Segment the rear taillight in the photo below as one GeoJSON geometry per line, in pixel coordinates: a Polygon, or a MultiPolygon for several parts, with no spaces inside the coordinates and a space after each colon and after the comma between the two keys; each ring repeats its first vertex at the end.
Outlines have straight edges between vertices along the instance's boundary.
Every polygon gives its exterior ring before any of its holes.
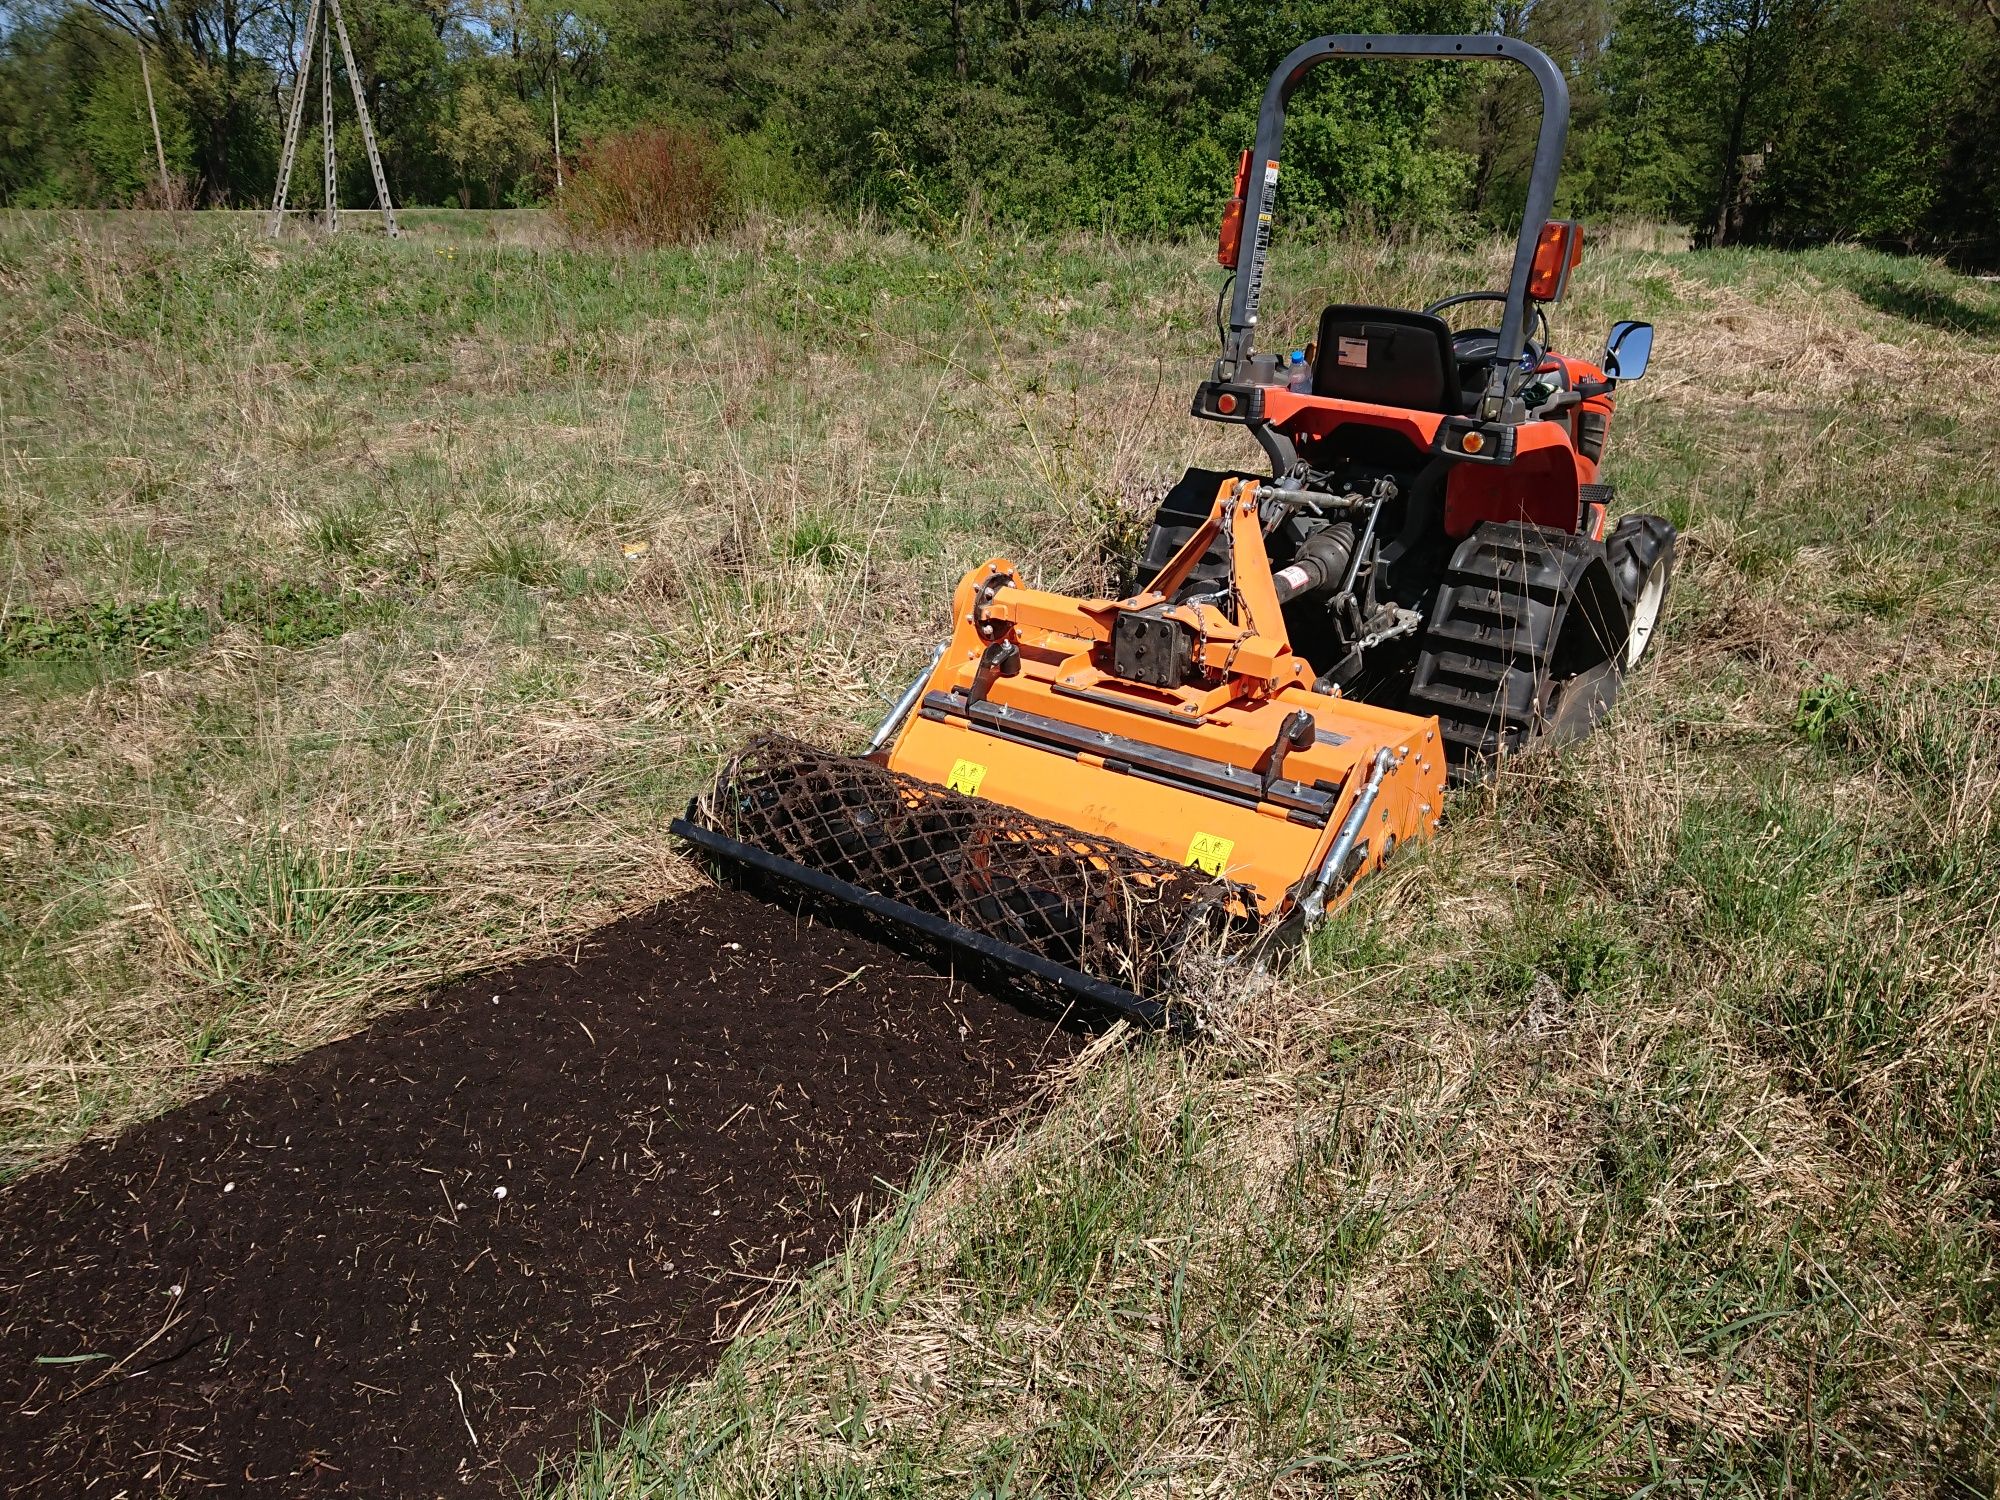
{"type": "Polygon", "coordinates": [[[1262,420],[1264,388],[1254,385],[1232,383],[1227,385],[1214,381],[1204,381],[1197,388],[1191,408],[1192,416],[1212,421],[1251,422],[1262,420]]]}
{"type": "Polygon", "coordinates": [[[1433,451],[1442,455],[1489,464],[1506,465],[1514,460],[1517,444],[1517,428],[1506,424],[1485,423],[1470,417],[1448,417],[1441,426],[1433,446],[1433,451]]]}

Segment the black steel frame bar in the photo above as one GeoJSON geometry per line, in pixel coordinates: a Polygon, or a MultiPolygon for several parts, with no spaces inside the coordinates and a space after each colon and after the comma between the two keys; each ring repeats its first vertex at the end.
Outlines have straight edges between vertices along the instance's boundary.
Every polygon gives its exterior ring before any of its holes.
{"type": "Polygon", "coordinates": [[[1517,368],[1526,336],[1527,290],[1539,230],[1552,213],[1568,121],[1568,88],[1562,73],[1542,51],[1521,41],[1493,35],[1384,35],[1346,34],[1320,37],[1299,46],[1278,65],[1263,97],[1252,155],[1230,313],[1230,333],[1222,358],[1232,374],[1251,353],[1270,235],[1270,177],[1266,168],[1280,157],[1286,104],[1299,83],[1318,66],[1335,59],[1475,60],[1499,57],[1527,68],[1540,87],[1542,114],[1523,218],[1507,294],[1497,356],[1510,396],[1521,380],[1517,368]]]}
{"type": "Polygon", "coordinates": [[[676,836],[711,853],[840,900],[980,956],[1053,982],[1093,1003],[1149,1028],[1171,1024],[1167,1005],[919,909],[735,839],[683,817],[672,820],[669,830],[676,836]]]}

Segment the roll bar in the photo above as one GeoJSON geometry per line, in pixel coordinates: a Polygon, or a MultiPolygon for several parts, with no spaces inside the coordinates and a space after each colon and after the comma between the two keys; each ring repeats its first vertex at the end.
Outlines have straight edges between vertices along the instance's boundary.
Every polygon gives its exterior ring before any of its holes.
{"type": "Polygon", "coordinates": [[[1288,99],[1307,75],[1322,64],[1337,58],[1373,58],[1469,60],[1501,58],[1523,65],[1534,77],[1541,91],[1542,114],[1524,213],[1508,288],[1494,369],[1482,403],[1489,419],[1500,417],[1500,405],[1512,398],[1522,379],[1517,367],[1526,338],[1528,289],[1538,234],[1552,212],[1567,130],[1569,102],[1566,81],[1554,63],[1537,48],[1511,38],[1488,35],[1325,35],[1299,46],[1278,65],[1262,101],[1244,201],[1245,232],[1239,244],[1226,341],[1215,371],[1217,380],[1231,380],[1250,357],[1271,233],[1271,208],[1288,99]]]}

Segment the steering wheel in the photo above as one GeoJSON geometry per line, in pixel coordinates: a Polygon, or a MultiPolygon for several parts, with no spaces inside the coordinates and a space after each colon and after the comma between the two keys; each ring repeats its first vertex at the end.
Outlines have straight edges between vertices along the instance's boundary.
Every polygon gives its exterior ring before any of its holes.
{"type": "MultiPolygon", "coordinates": [[[[1535,305],[1534,313],[1539,340],[1533,336],[1524,340],[1523,367],[1530,370],[1538,369],[1552,340],[1544,308],[1535,305]]],[[[1487,301],[1505,303],[1508,295],[1498,292],[1474,291],[1452,295],[1429,304],[1422,309],[1427,315],[1439,315],[1445,309],[1469,303],[1487,301]]],[[[1475,342],[1459,356],[1467,362],[1497,357],[1498,343],[1498,330],[1478,328],[1465,330],[1453,336],[1455,347],[1460,338],[1491,339],[1491,349],[1483,349],[1475,342]]]]}

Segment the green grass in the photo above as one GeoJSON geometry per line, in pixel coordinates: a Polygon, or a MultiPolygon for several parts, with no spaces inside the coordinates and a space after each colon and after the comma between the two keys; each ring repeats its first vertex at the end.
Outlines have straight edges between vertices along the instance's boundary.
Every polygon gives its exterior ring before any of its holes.
{"type": "Polygon", "coordinates": [[[205,640],[211,629],[202,610],[174,596],[169,597],[123,601],[104,599],[90,600],[49,611],[22,609],[0,617],[0,669],[44,663],[110,659],[126,662],[177,652],[205,640]]]}
{"type": "MultiPolygon", "coordinates": [[[[1993,1494],[2000,1363],[2000,496],[1987,435],[2000,426],[2000,293],[1933,267],[1860,251],[1674,253],[1635,235],[1580,267],[1558,338],[1586,348],[1622,315],[1660,324],[1654,369],[1620,400],[1609,467],[1623,506],[1672,516],[1685,538],[1663,638],[1603,732],[1452,798],[1445,835],[1371,884],[1276,988],[1250,988],[1198,1045],[1120,1038],[1054,1082],[1046,1114],[921,1177],[904,1201],[733,1347],[717,1374],[616,1419],[552,1490],[590,1500],[661,1495],[1993,1494]]],[[[705,251],[616,256],[568,248],[528,215],[414,214],[408,238],[262,243],[251,220],[11,216],[0,237],[0,1174],[349,1028],[452,967],[541,950],[694,878],[659,831],[717,754],[760,724],[850,744],[939,638],[959,572],[1003,550],[1050,586],[1096,586],[1153,485],[1253,457],[1183,412],[1208,352],[1214,280],[1199,246],[987,238],[935,244],[818,222],[761,226],[705,251]]],[[[1502,252],[1352,244],[1280,252],[1265,316],[1283,344],[1333,295],[1406,302],[1495,281],[1502,252]]]]}

